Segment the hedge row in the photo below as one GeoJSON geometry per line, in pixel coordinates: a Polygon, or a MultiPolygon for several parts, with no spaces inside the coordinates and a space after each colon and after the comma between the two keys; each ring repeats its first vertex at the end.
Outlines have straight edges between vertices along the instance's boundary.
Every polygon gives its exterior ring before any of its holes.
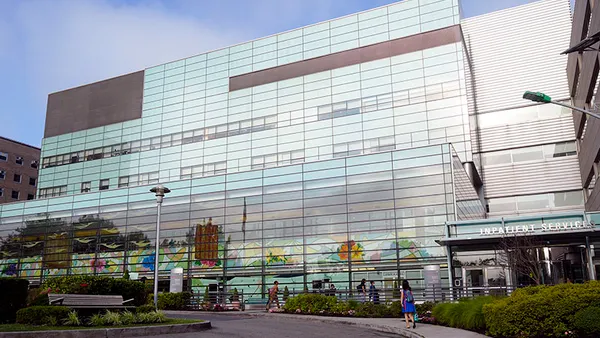
{"type": "Polygon", "coordinates": [[[494,302],[497,298],[489,297],[478,297],[471,299],[465,298],[455,303],[441,303],[435,306],[431,312],[437,323],[448,326],[463,329],[480,332],[486,332],[486,323],[482,309],[484,305],[494,302]]]}
{"type": "MultiPolygon", "coordinates": [[[[109,295],[122,295],[125,300],[134,299],[134,305],[139,306],[145,304],[149,289],[144,283],[125,279],[102,276],[96,276],[78,275],[76,276],[67,276],[52,278],[45,280],[40,289],[44,292],[50,291],[55,293],[74,294],[109,295]]],[[[49,303],[42,304],[46,300],[38,301],[34,304],[39,305],[46,305],[49,303]]]]}
{"type": "MultiPolygon", "coordinates": [[[[321,315],[348,316],[376,318],[387,317],[403,317],[402,307],[399,301],[383,304],[375,304],[370,302],[362,303],[355,300],[341,301],[335,297],[327,296],[320,294],[309,294],[301,294],[287,300],[283,308],[285,312],[306,314],[321,315]]],[[[425,316],[427,311],[431,309],[432,303],[417,305],[417,310],[420,316],[425,316]]]]}
{"type": "Polygon", "coordinates": [[[581,336],[591,336],[596,337],[600,336],[600,316],[596,316],[600,310],[600,281],[591,281],[584,284],[564,284],[553,286],[537,286],[518,289],[509,297],[497,300],[482,307],[489,336],[490,335],[497,337],[541,337],[564,336],[565,332],[571,331],[581,336]]]}

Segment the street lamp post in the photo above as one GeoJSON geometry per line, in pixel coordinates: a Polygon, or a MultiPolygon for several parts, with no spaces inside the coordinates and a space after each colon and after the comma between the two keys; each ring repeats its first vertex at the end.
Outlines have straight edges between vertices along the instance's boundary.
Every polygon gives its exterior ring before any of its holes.
{"type": "Polygon", "coordinates": [[[523,98],[535,102],[546,103],[550,103],[566,107],[570,109],[575,110],[584,114],[591,116],[595,118],[600,119],[600,115],[590,111],[574,106],[560,102],[551,100],[551,97],[540,92],[535,92],[527,91],[523,94],[523,98]]]}
{"type": "Polygon", "coordinates": [[[155,194],[157,201],[157,217],[156,228],[155,251],[154,274],[154,307],[157,308],[158,294],[158,277],[159,261],[160,239],[160,226],[161,210],[161,206],[165,195],[171,191],[169,189],[160,184],[155,187],[149,190],[155,194]]]}

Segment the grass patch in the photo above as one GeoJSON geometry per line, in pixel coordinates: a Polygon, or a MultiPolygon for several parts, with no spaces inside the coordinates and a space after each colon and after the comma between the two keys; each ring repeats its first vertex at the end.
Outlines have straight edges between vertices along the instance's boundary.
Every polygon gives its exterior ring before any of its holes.
{"type": "Polygon", "coordinates": [[[114,325],[93,327],[75,326],[38,326],[19,324],[6,324],[0,325],[0,332],[7,332],[30,331],[44,331],[67,330],[91,330],[95,329],[116,328],[136,327],[147,326],[160,326],[164,325],[185,324],[204,322],[203,320],[179,319],[169,319],[163,323],[124,325],[120,325],[116,326],[114,325]]]}

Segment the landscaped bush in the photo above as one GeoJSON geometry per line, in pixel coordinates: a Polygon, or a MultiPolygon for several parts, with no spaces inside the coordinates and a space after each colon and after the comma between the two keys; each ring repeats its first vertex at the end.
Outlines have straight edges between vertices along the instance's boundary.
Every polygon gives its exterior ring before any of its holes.
{"type": "Polygon", "coordinates": [[[487,296],[489,297],[478,297],[470,299],[462,299],[458,302],[454,303],[443,303],[435,305],[432,310],[432,314],[436,321],[447,326],[480,332],[484,332],[486,328],[486,323],[483,314],[483,305],[494,302],[495,298],[487,296]]]}
{"type": "Polygon", "coordinates": [[[391,310],[387,305],[383,304],[375,304],[370,302],[366,302],[359,305],[356,311],[355,315],[360,317],[377,318],[387,317],[391,317],[391,310]]]}
{"type": "Polygon", "coordinates": [[[133,305],[142,305],[146,302],[147,290],[145,284],[141,282],[103,276],[97,276],[77,275],[75,276],[66,276],[47,279],[41,286],[41,290],[52,290],[52,292],[58,292],[66,294],[80,294],[103,295],[119,295],[123,296],[124,300],[134,299],[133,305]]]}
{"type": "Polygon", "coordinates": [[[537,286],[518,289],[509,297],[484,305],[483,311],[488,333],[493,336],[500,337],[523,337],[560,336],[576,327],[575,314],[589,307],[600,307],[600,281],[591,281],[584,284],[564,284],[553,286],[537,286]]]}
{"type": "Polygon", "coordinates": [[[178,293],[163,293],[158,295],[158,299],[157,303],[158,309],[163,310],[182,310],[186,309],[189,303],[191,296],[190,292],[182,292],[178,293]]]}
{"type": "Polygon", "coordinates": [[[156,311],[156,310],[153,304],[144,304],[146,305],[138,306],[136,309],[136,313],[145,313],[152,312],[156,311]]]}
{"type": "Polygon", "coordinates": [[[37,325],[46,325],[53,326],[60,325],[69,317],[70,309],[66,307],[56,306],[33,306],[25,308],[19,310],[16,315],[16,321],[18,324],[37,325]]]}
{"type": "Polygon", "coordinates": [[[579,311],[575,314],[574,323],[574,327],[577,332],[582,336],[596,337],[600,335],[600,307],[589,307],[579,311]]]}
{"type": "Polygon", "coordinates": [[[10,277],[8,278],[0,278],[0,323],[7,323],[5,322],[13,323],[16,317],[16,313],[27,305],[28,287],[29,283],[27,280],[10,277]]]}
{"type": "Polygon", "coordinates": [[[332,313],[332,311],[337,302],[336,297],[332,297],[319,294],[300,294],[292,298],[288,299],[284,306],[285,311],[290,312],[296,312],[299,308],[302,313],[311,314],[328,313],[332,313]]]}

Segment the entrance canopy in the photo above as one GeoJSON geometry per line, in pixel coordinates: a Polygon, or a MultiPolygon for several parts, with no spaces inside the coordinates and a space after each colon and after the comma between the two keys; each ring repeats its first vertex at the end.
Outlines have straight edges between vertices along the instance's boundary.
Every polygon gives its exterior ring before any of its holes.
{"type": "Polygon", "coordinates": [[[454,222],[446,224],[446,238],[436,241],[441,245],[451,247],[453,251],[472,251],[492,249],[498,245],[502,239],[508,236],[531,236],[549,246],[564,245],[584,245],[591,240],[600,240],[600,226],[596,225],[595,218],[598,218],[599,214],[570,213],[568,214],[557,214],[541,216],[534,216],[454,222]]]}

